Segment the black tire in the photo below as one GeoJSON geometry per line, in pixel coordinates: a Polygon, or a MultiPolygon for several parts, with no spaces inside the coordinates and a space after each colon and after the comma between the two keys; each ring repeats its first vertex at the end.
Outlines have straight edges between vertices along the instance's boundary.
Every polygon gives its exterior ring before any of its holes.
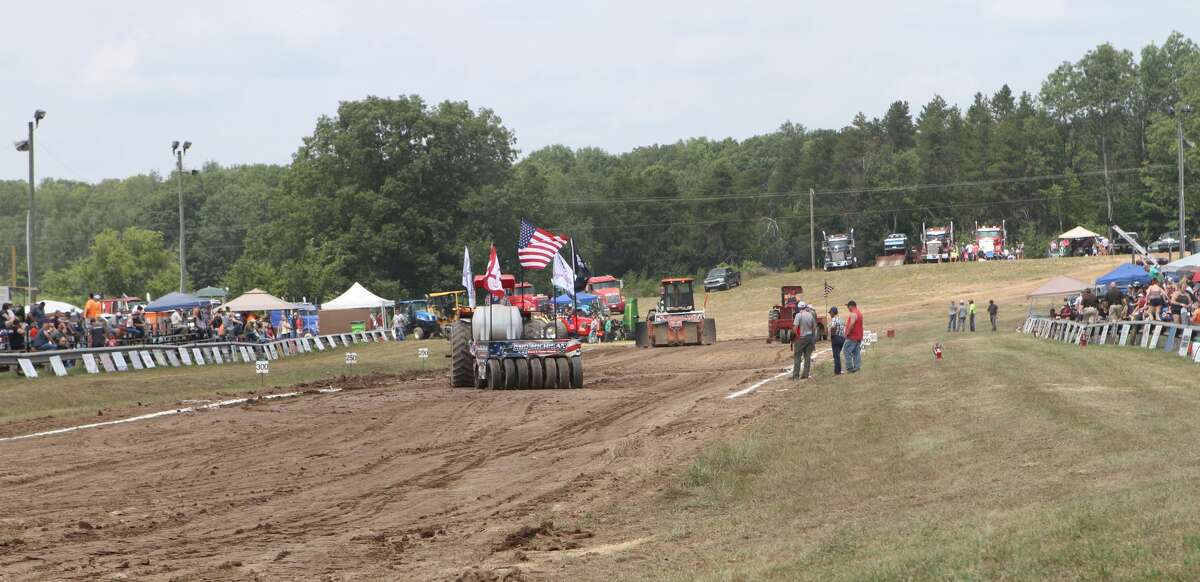
{"type": "Polygon", "coordinates": [[[474,359],[470,352],[470,346],[471,332],[469,322],[460,321],[454,325],[451,331],[451,350],[452,356],[451,378],[453,387],[471,387],[475,385],[475,372],[474,359]]]}
{"type": "Polygon", "coordinates": [[[503,368],[499,359],[488,359],[487,364],[488,375],[487,380],[488,388],[495,390],[504,388],[503,368]]]}
{"type": "Polygon", "coordinates": [[[570,362],[571,376],[571,387],[576,389],[583,388],[583,368],[582,357],[571,357],[566,360],[570,362]]]}
{"type": "Polygon", "coordinates": [[[571,367],[569,363],[569,358],[552,358],[558,360],[557,365],[558,379],[557,384],[558,388],[571,388],[571,367]]]}
{"type": "Polygon", "coordinates": [[[530,360],[523,358],[515,359],[516,368],[517,386],[515,387],[525,389],[530,388],[530,378],[531,374],[530,367],[530,360]]]}
{"type": "Polygon", "coordinates": [[[512,358],[506,358],[503,360],[504,376],[504,387],[508,389],[516,388],[518,384],[519,377],[518,377],[516,360],[512,358]]]}
{"type": "Polygon", "coordinates": [[[544,369],[543,358],[534,357],[529,360],[530,372],[530,380],[529,387],[535,389],[540,389],[544,387],[544,369]]]}
{"type": "Polygon", "coordinates": [[[547,358],[543,358],[545,370],[544,379],[544,387],[552,389],[558,387],[558,358],[549,357],[547,358]]]}

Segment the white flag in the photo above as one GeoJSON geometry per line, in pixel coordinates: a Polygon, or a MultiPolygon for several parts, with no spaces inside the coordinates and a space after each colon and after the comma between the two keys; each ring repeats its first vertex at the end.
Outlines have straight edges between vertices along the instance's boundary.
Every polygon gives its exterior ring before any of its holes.
{"type": "Polygon", "coordinates": [[[464,260],[462,278],[462,283],[466,290],[468,295],[468,306],[475,306],[475,293],[469,253],[469,248],[464,247],[464,260]]]}
{"type": "Polygon", "coordinates": [[[574,296],[575,284],[574,286],[575,277],[574,273],[570,265],[561,255],[556,253],[553,260],[552,280],[551,281],[554,286],[564,290],[569,296],[574,296]]]}

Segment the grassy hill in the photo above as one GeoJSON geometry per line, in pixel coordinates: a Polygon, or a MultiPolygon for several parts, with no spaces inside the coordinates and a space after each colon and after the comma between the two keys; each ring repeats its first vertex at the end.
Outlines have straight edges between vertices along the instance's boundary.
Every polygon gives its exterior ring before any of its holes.
{"type": "MultiPolygon", "coordinates": [[[[1088,282],[1114,268],[1128,258],[1098,257],[1046,260],[916,265],[886,268],[864,268],[826,273],[821,271],[775,274],[747,279],[743,285],[730,291],[717,291],[707,295],[707,312],[718,320],[718,339],[766,336],[767,311],[779,301],[779,288],[784,285],[802,285],[805,290],[803,299],[814,304],[824,313],[826,304],[837,307],[845,314],[844,305],[850,298],[857,301],[869,328],[880,329],[884,326],[903,329],[924,323],[927,317],[939,316],[944,328],[945,309],[950,299],[974,300],[984,305],[992,298],[1001,306],[1001,318],[1006,326],[1015,327],[1025,316],[1027,303],[1025,296],[1046,279],[1064,273],[1088,282]],[[835,288],[828,298],[821,297],[825,280],[835,288]]],[[[658,299],[639,298],[639,306],[643,315],[658,299]]],[[[696,302],[704,302],[703,294],[699,294],[696,302]]],[[[986,320],[981,307],[981,319],[986,320]]]]}
{"type": "Polygon", "coordinates": [[[716,445],[675,476],[675,485],[638,512],[665,535],[645,552],[672,560],[611,564],[612,572],[677,580],[815,580],[1200,578],[1200,417],[1200,366],[1161,351],[1055,344],[1012,332],[1025,315],[1024,294],[1052,275],[1067,274],[1089,281],[1120,261],[1096,258],[909,267],[761,277],[734,291],[714,294],[708,301],[724,335],[760,335],[766,308],[782,283],[803,283],[811,299],[826,277],[836,288],[831,304],[854,298],[862,305],[870,329],[896,328],[896,339],[883,339],[865,355],[862,374],[833,377],[827,360],[819,366],[816,380],[800,384],[778,381],[752,398],[771,398],[776,411],[737,438],[716,445]],[[974,333],[946,334],[944,306],[957,298],[995,299],[1002,305],[1002,331],[974,333]],[[935,340],[946,343],[945,360],[935,363],[930,349],[935,340]]]}

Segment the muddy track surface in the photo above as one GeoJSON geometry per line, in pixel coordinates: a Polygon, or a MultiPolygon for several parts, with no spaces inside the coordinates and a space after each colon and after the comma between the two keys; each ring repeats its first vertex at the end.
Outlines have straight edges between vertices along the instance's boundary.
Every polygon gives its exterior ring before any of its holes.
{"type": "Polygon", "coordinates": [[[725,395],[782,371],[791,359],[786,349],[754,339],[700,347],[645,350],[607,347],[587,352],[585,390],[495,391],[451,389],[444,374],[380,381],[359,389],[242,406],[0,444],[0,579],[123,579],[199,580],[214,579],[538,579],[562,576],[563,561],[594,548],[602,553],[634,542],[629,531],[608,531],[592,512],[610,511],[631,496],[649,496],[704,445],[749,421],[770,405],[768,394],[726,401],[725,395]],[[527,561],[521,550],[559,556],[551,561],[527,561]],[[501,569],[514,553],[525,563],[501,569]]]}

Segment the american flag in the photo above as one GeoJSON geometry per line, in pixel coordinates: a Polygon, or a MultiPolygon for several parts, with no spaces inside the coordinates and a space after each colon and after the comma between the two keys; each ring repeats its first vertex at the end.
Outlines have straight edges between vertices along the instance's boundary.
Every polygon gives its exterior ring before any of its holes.
{"type": "Polygon", "coordinates": [[[538,270],[543,269],[549,264],[553,257],[567,241],[567,237],[555,234],[533,225],[522,219],[520,229],[520,238],[518,246],[518,256],[521,267],[528,270],[538,270]]]}
{"type": "Polygon", "coordinates": [[[834,291],[834,287],[825,280],[824,285],[823,296],[827,297],[834,291]]]}

